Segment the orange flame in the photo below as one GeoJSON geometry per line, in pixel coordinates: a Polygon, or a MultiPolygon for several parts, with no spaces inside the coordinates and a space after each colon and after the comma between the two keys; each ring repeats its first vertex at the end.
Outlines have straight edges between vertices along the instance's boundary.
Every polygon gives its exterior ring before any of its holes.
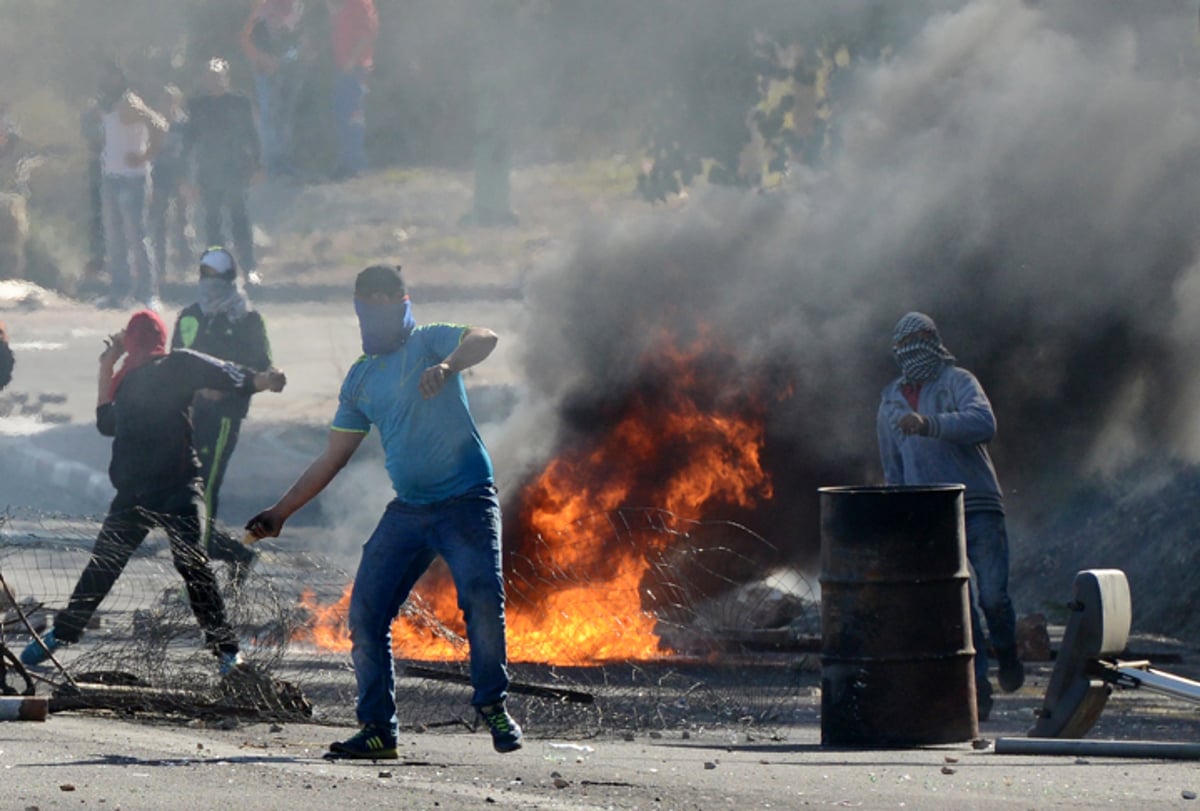
{"type": "MultiPolygon", "coordinates": [[[[737,369],[732,359],[699,345],[682,352],[658,345],[651,376],[658,384],[639,388],[628,400],[611,430],[599,439],[555,457],[520,495],[519,525],[523,536],[540,540],[539,557],[520,584],[509,577],[508,648],[510,660],[581,666],[611,660],[647,660],[666,654],[655,632],[657,618],[643,607],[642,584],[650,565],[647,550],[615,545],[583,519],[629,506],[655,505],[684,518],[703,518],[723,504],[750,508],[761,498],[772,498],[771,482],[761,465],[766,397],[719,390],[730,386],[723,371],[737,369]],[[539,584],[535,591],[515,589],[528,581],[539,584]],[[701,366],[719,373],[700,374],[701,366]]],[[[461,660],[465,653],[465,633],[451,581],[443,567],[424,577],[392,629],[394,651],[405,658],[423,660],[461,660]]],[[[308,593],[301,600],[313,619],[302,635],[323,648],[345,652],[351,646],[345,623],[350,591],[348,586],[340,601],[324,608],[308,593]]],[[[657,532],[654,543],[666,545],[671,535],[657,532]]]]}

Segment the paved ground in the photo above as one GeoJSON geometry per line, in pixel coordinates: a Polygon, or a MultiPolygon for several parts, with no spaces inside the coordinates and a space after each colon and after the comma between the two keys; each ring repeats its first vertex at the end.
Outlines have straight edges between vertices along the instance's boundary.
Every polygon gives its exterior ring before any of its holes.
{"type": "MultiPolygon", "coordinates": [[[[320,759],[327,745],[348,731],[326,726],[145,721],[78,713],[54,714],[48,722],[0,723],[0,763],[5,783],[0,808],[176,809],[191,808],[317,809],[389,806],[410,809],[674,809],[691,811],[816,807],[949,809],[1136,808],[1195,808],[1200,772],[1194,761],[1140,760],[1083,756],[1011,756],[994,754],[994,737],[1023,735],[1039,699],[1032,688],[999,700],[996,718],[982,726],[983,741],[917,749],[841,751],[821,748],[819,719],[777,732],[783,737],[772,741],[766,732],[678,731],[576,741],[544,740],[531,728],[523,751],[505,756],[494,753],[484,732],[401,734],[399,761],[332,763],[320,759]],[[554,747],[564,743],[590,747],[591,752],[554,747]]],[[[1134,695],[1112,711],[1113,718],[1140,718],[1162,738],[1196,734],[1196,726],[1149,697],[1134,695]]]]}

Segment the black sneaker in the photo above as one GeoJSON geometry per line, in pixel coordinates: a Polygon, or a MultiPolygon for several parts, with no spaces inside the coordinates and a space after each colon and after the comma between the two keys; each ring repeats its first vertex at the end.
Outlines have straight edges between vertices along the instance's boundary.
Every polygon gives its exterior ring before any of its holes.
{"type": "Polygon", "coordinates": [[[352,737],[344,741],[332,743],[324,757],[328,759],[398,759],[395,736],[384,730],[369,726],[363,728],[352,737]]]}
{"type": "Polygon", "coordinates": [[[998,672],[998,681],[1002,690],[1007,693],[1015,692],[1021,688],[1024,682],[1025,674],[1023,665],[1017,655],[1016,647],[997,650],[998,672]]]}
{"type": "Polygon", "coordinates": [[[522,748],[523,733],[516,721],[508,713],[503,703],[479,707],[478,712],[488,727],[492,736],[494,749],[498,752],[503,753],[513,752],[522,748]]]}

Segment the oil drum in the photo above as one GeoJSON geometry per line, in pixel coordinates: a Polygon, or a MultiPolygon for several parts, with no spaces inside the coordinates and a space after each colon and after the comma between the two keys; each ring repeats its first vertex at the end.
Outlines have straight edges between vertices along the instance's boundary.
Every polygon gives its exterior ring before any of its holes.
{"type": "Polygon", "coordinates": [[[854,747],[906,747],[968,741],[978,736],[969,604],[969,573],[965,545],[963,486],[956,484],[917,486],[820,487],[821,547],[821,729],[823,745],[854,747]]]}

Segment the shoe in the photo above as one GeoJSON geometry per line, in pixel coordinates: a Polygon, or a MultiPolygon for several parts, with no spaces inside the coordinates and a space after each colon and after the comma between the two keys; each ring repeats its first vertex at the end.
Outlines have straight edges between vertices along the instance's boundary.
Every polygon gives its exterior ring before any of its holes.
{"type": "Polygon", "coordinates": [[[143,303],[144,308],[152,311],[159,314],[163,308],[162,300],[157,296],[149,296],[143,303]]]}
{"type": "Polygon", "coordinates": [[[1007,693],[1015,692],[1021,688],[1024,682],[1025,674],[1023,665],[1019,658],[1015,647],[997,649],[998,671],[998,681],[1002,690],[1007,693]]]}
{"type": "Polygon", "coordinates": [[[21,663],[26,666],[34,666],[39,665],[49,659],[51,653],[62,646],[55,636],[54,628],[42,635],[42,645],[36,639],[27,644],[20,656],[21,663]]]}
{"type": "Polygon", "coordinates": [[[263,285],[263,276],[257,271],[249,271],[246,276],[246,284],[251,287],[257,287],[263,285]]]}
{"type": "Polygon", "coordinates": [[[507,711],[503,704],[496,704],[488,706],[478,707],[479,714],[487,725],[492,735],[494,749],[498,752],[505,753],[516,751],[522,748],[523,733],[520,727],[507,711]]]}
{"type": "Polygon", "coordinates": [[[397,759],[396,737],[389,732],[376,727],[366,726],[353,736],[345,741],[332,743],[324,757],[328,759],[397,759]]]}
{"type": "Polygon", "coordinates": [[[988,721],[993,706],[992,689],[990,683],[985,683],[981,689],[977,687],[977,718],[979,722],[983,722],[988,721]]]}
{"type": "Polygon", "coordinates": [[[221,652],[219,655],[219,674],[225,677],[244,664],[244,660],[239,650],[234,652],[221,652]]]}

